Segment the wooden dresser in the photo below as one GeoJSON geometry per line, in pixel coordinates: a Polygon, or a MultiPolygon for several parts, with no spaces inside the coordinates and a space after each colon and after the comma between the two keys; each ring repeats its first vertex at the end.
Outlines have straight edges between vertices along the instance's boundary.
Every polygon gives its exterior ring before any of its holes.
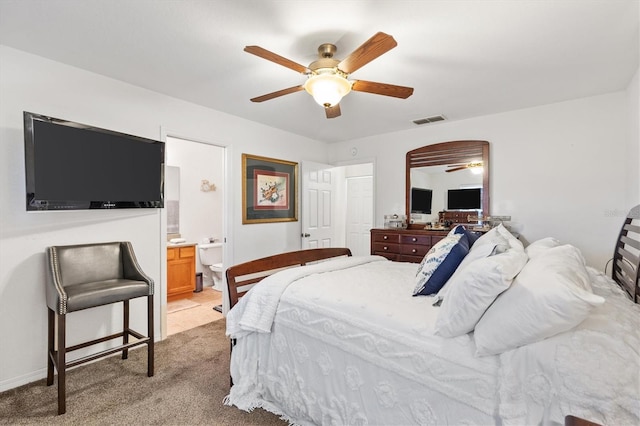
{"type": "Polygon", "coordinates": [[[167,247],[167,301],[171,301],[187,297],[195,290],[196,271],[195,270],[195,260],[196,254],[195,252],[196,244],[189,244],[187,245],[171,246],[167,247]]]}
{"type": "Polygon", "coordinates": [[[419,263],[432,246],[447,235],[450,230],[431,230],[409,229],[371,229],[371,254],[376,255],[380,255],[394,261],[419,263]]]}

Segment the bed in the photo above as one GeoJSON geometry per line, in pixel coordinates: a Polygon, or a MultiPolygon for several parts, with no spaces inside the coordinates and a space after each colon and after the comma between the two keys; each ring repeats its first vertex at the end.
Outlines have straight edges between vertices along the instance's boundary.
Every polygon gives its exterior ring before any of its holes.
{"type": "Polygon", "coordinates": [[[232,309],[227,314],[227,334],[232,340],[231,372],[232,386],[224,403],[249,411],[260,406],[292,424],[388,425],[413,424],[562,424],[569,415],[601,424],[640,424],[640,308],[638,304],[640,249],[640,205],[633,209],[621,229],[612,263],[612,278],[586,265],[579,249],[549,237],[525,246],[502,225],[479,237],[460,227],[451,231],[448,254],[438,253],[446,243],[436,245],[421,264],[394,262],[378,256],[352,256],[348,249],[314,249],[277,255],[231,267],[226,271],[232,309]],[[470,247],[461,259],[447,263],[465,239],[470,247]],[[445,283],[425,291],[435,283],[434,276],[445,283]]]}

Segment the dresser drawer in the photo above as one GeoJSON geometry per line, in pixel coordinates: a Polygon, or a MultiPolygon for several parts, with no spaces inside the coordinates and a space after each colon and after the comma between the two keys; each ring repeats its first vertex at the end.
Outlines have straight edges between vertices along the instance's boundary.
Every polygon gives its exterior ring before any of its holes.
{"type": "Polygon", "coordinates": [[[384,257],[392,261],[400,261],[400,255],[392,253],[380,252],[374,252],[376,251],[372,252],[372,255],[379,255],[384,257]]]}
{"type": "Polygon", "coordinates": [[[404,244],[400,246],[400,254],[406,255],[424,257],[431,247],[426,245],[416,245],[404,244]]]}
{"type": "Polygon", "coordinates": [[[388,229],[371,229],[371,254],[377,255],[381,255],[391,260],[405,262],[419,263],[432,247],[435,243],[439,241],[447,235],[449,231],[443,230],[394,229],[388,229]]]}
{"type": "Polygon", "coordinates": [[[444,238],[445,238],[446,235],[442,235],[444,236],[433,236],[431,237],[431,241],[432,245],[435,245],[436,243],[444,238]]]}
{"type": "Polygon", "coordinates": [[[372,244],[373,253],[374,252],[391,253],[399,254],[400,252],[400,245],[396,243],[376,242],[372,244]]]}
{"type": "Polygon", "coordinates": [[[415,245],[419,245],[432,246],[432,236],[428,235],[400,235],[400,240],[401,244],[415,245]]]}
{"type": "Polygon", "coordinates": [[[400,241],[400,235],[396,233],[376,232],[372,232],[373,241],[376,242],[380,242],[399,243],[400,241]]]}
{"type": "Polygon", "coordinates": [[[420,263],[423,260],[424,256],[415,256],[405,255],[401,255],[396,258],[398,259],[392,259],[402,262],[420,263]]]}

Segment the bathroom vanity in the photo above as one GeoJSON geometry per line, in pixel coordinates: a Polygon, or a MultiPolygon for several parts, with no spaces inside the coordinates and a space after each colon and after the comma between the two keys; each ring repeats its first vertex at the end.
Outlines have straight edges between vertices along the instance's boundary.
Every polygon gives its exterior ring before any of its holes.
{"type": "Polygon", "coordinates": [[[187,297],[192,294],[195,289],[196,271],[195,259],[196,257],[196,244],[180,244],[178,245],[169,245],[167,248],[167,301],[172,301],[187,297]]]}

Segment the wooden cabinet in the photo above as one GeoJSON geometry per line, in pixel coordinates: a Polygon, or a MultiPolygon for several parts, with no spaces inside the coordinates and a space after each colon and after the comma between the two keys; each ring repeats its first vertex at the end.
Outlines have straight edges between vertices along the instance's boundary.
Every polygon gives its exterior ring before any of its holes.
{"type": "Polygon", "coordinates": [[[377,255],[381,255],[391,260],[397,261],[419,263],[432,246],[448,234],[449,230],[427,230],[405,229],[371,229],[371,254],[377,255]]]}
{"type": "Polygon", "coordinates": [[[170,301],[188,297],[195,289],[195,281],[196,277],[195,264],[195,245],[182,245],[184,246],[170,247],[167,248],[167,300],[170,301]]]}

